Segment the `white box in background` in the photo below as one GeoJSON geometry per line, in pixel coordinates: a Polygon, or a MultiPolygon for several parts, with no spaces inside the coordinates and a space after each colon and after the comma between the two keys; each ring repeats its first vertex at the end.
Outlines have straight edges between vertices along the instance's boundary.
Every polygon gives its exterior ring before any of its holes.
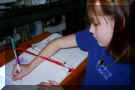
{"type": "Polygon", "coordinates": [[[0,68],[0,90],[5,86],[5,65],[1,67],[0,68]]]}

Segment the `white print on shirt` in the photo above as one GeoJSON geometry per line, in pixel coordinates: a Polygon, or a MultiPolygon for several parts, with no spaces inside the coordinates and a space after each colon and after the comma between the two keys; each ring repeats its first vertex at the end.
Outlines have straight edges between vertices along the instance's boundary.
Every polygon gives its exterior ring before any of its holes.
{"type": "Polygon", "coordinates": [[[97,71],[103,76],[105,80],[107,80],[112,77],[112,73],[110,72],[106,66],[100,64],[100,61],[98,61],[96,67],[97,71]]]}

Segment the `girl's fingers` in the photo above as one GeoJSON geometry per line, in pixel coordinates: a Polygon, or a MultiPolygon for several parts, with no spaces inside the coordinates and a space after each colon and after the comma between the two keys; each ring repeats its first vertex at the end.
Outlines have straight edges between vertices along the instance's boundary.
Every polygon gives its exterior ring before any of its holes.
{"type": "Polygon", "coordinates": [[[50,85],[50,83],[46,82],[41,82],[39,85],[43,86],[50,85]]]}
{"type": "Polygon", "coordinates": [[[20,72],[15,76],[13,78],[14,81],[19,80],[21,80],[22,79],[24,75],[23,72],[20,72]]]}
{"type": "Polygon", "coordinates": [[[50,80],[48,81],[50,82],[42,82],[38,85],[59,85],[56,81],[50,80]]]}
{"type": "Polygon", "coordinates": [[[50,80],[49,79],[49,83],[52,85],[59,85],[56,81],[50,80]]]}
{"type": "Polygon", "coordinates": [[[14,68],[12,72],[12,75],[15,76],[16,76],[18,72],[17,73],[17,69],[15,65],[13,68],[14,68]]]}

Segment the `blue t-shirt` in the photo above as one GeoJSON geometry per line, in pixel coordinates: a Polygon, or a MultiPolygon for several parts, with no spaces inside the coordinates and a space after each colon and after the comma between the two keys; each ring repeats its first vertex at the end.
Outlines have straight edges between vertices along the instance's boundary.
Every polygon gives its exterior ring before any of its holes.
{"type": "Polygon", "coordinates": [[[86,29],[82,31],[76,33],[76,41],[78,46],[81,50],[88,51],[88,61],[86,73],[84,78],[83,85],[126,85],[130,84],[130,76],[131,70],[130,64],[118,64],[117,62],[115,63],[114,62],[116,61],[112,56],[110,53],[108,53],[106,48],[100,47],[95,39],[92,34],[92,33],[89,32],[89,29],[86,29]],[[109,66],[100,65],[100,61],[103,60],[105,64],[112,64],[113,65],[109,66]]]}

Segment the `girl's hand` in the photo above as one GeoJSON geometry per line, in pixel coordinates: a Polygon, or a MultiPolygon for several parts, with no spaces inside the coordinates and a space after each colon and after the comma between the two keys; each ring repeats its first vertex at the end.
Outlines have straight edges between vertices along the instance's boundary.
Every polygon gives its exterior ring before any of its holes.
{"type": "Polygon", "coordinates": [[[38,85],[42,85],[40,86],[44,85],[42,86],[49,85],[56,85],[56,86],[60,84],[55,81],[49,80],[49,82],[42,82],[38,85]]]}
{"type": "Polygon", "coordinates": [[[49,82],[41,82],[38,86],[37,90],[64,90],[64,88],[63,87],[59,85],[60,84],[55,81],[50,80],[49,82]]]}
{"type": "Polygon", "coordinates": [[[18,72],[17,67],[15,64],[12,72],[12,76],[13,74],[12,78],[14,81],[22,79],[23,77],[27,75],[31,72],[32,72],[33,69],[31,69],[29,64],[21,64],[20,66],[21,70],[22,71],[18,72]]]}

